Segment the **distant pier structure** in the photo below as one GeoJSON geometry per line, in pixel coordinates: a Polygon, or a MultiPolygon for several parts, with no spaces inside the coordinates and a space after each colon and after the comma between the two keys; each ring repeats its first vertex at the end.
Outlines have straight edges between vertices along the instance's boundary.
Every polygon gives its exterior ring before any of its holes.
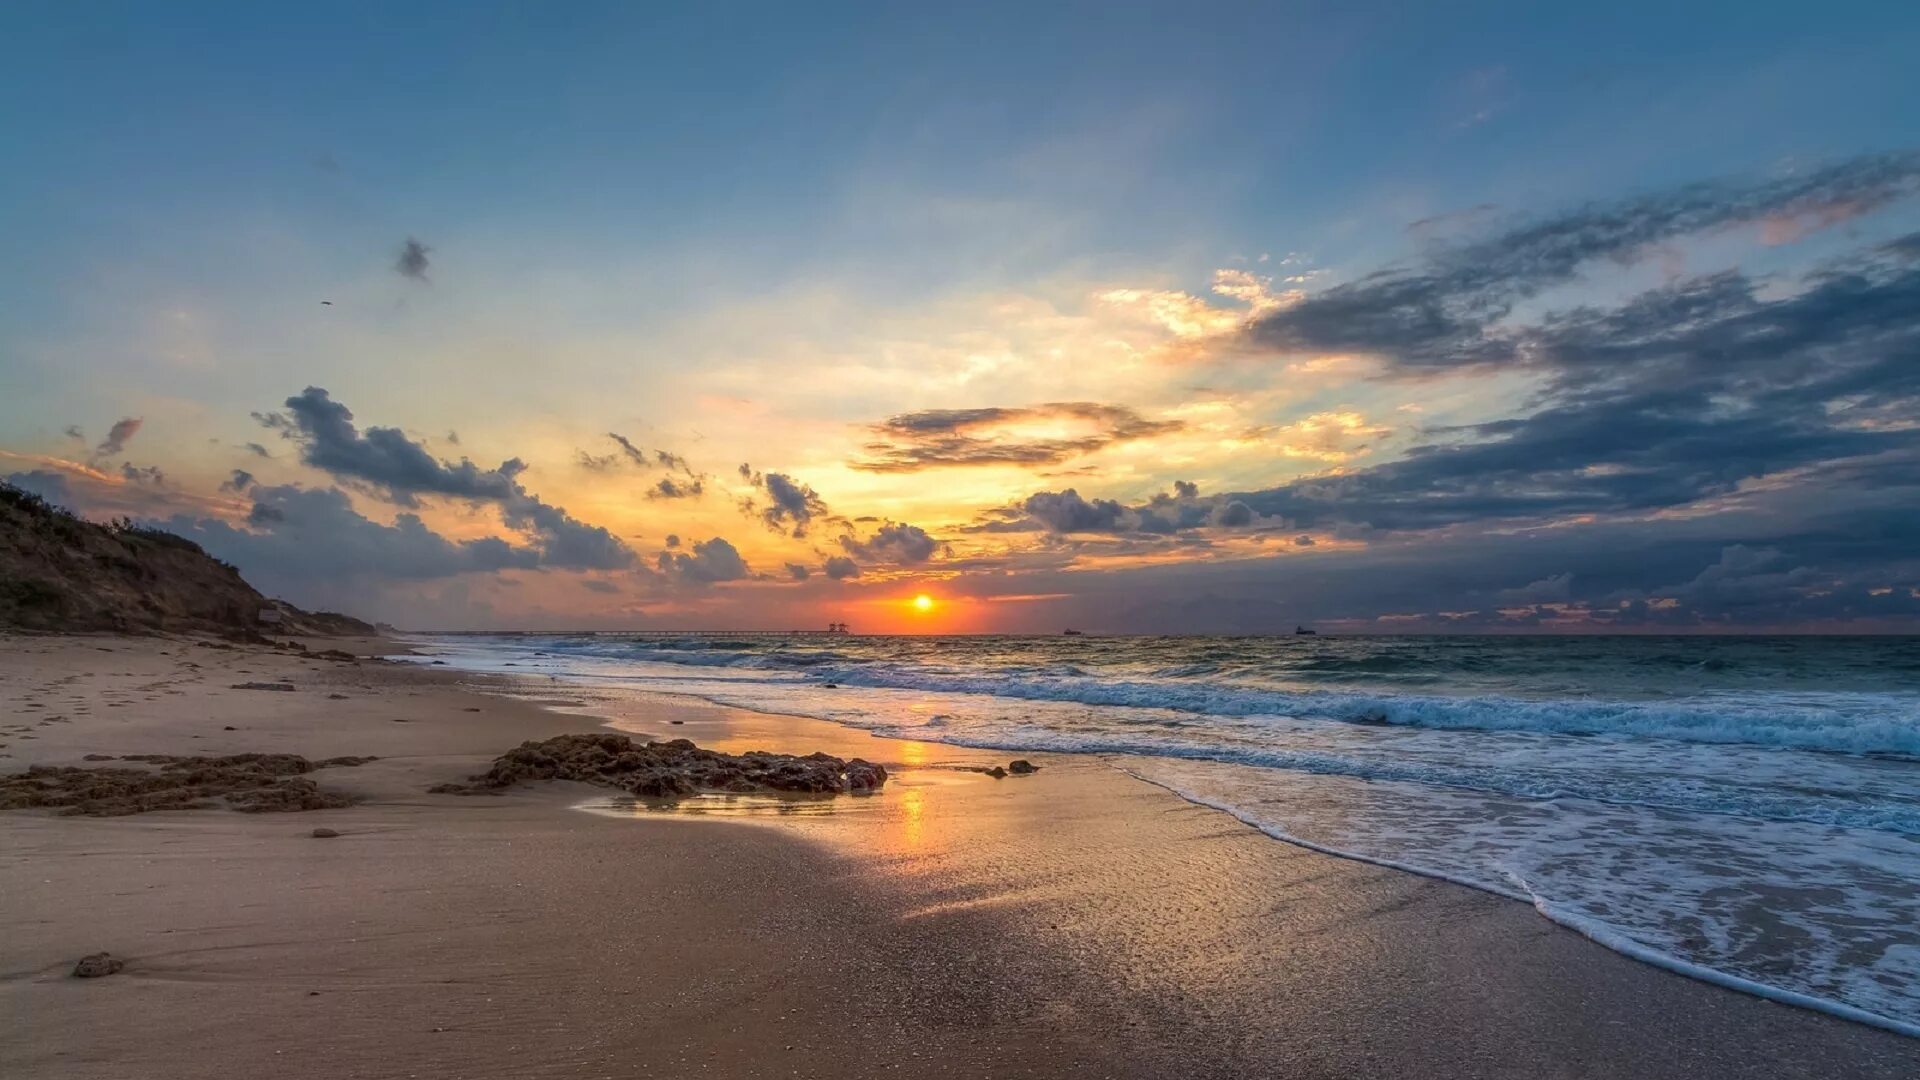
{"type": "Polygon", "coordinates": [[[802,629],[726,630],[657,630],[611,631],[606,633],[621,637],[672,638],[744,638],[848,636],[853,633],[847,623],[830,623],[826,629],[802,629]]]}
{"type": "MultiPolygon", "coordinates": [[[[836,622],[823,629],[693,629],[595,630],[570,632],[594,636],[665,639],[690,638],[751,638],[848,636],[853,634],[848,623],[836,622]]],[[[447,636],[522,637],[550,635],[554,631],[444,630],[419,632],[447,636]]]]}

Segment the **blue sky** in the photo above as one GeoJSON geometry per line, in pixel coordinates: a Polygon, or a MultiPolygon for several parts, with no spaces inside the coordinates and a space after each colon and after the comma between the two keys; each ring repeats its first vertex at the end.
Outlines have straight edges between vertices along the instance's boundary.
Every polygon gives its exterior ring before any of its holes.
{"type": "MultiPolygon", "coordinates": [[[[452,621],[703,619],[881,602],[931,581],[971,597],[970,573],[1037,575],[1019,617],[1047,625],[1110,586],[1148,588],[1171,550],[1108,567],[1058,535],[1021,551],[978,546],[973,529],[1038,492],[1063,490],[1132,507],[1191,475],[1209,492],[1250,492],[1387,463],[1435,442],[1434,428],[1510,417],[1552,382],[1537,369],[1481,367],[1418,386],[1386,344],[1360,350],[1382,365],[1331,377],[1331,356],[1261,353],[1264,308],[1219,273],[1252,275],[1277,306],[1520,224],[1708,181],[1747,182],[1920,147],[1920,10],[1894,5],[1498,5],[977,5],[959,12],[914,5],[448,5],[395,13],[380,5],[71,5],[0,14],[0,295],[0,447],[4,472],[103,466],[63,432],[141,417],[135,465],[165,468],[166,487],[108,491],[76,473],[73,502],[219,523],[245,520],[250,503],[217,487],[241,467],[269,488],[341,489],[364,521],[392,528],[397,506],[310,462],[311,442],[263,443],[256,419],[311,384],[350,404],[360,425],[403,428],[438,460],[526,460],[525,491],[633,542],[635,565],[661,576],[664,535],[727,539],[753,573],[697,592],[641,575],[575,594],[604,567],[448,573],[413,584],[452,621]],[[875,425],[894,415],[1065,402],[1114,404],[1183,434],[1100,442],[1084,461],[891,477],[857,465],[875,425]],[[578,464],[607,452],[606,431],[639,433],[709,478],[699,498],[646,498],[653,485],[578,464]],[[867,547],[879,522],[927,529],[944,554],[834,582],[761,580],[867,547]],[[812,484],[839,523],[805,538],[755,527],[756,470],[812,484]],[[395,274],[395,252],[410,237],[429,248],[424,274],[395,274]],[[1202,307],[1244,326],[1189,333],[1202,307]]],[[[1627,299],[1680,278],[1729,269],[1786,280],[1914,228],[1913,200],[1901,195],[1775,236],[1701,229],[1664,236],[1513,301],[1515,319],[1627,299]]],[[[1496,588],[1446,599],[1410,577],[1404,601],[1345,612],[1276,584],[1294,616],[1334,619],[1486,609],[1496,588]]],[[[427,526],[449,539],[520,535],[495,505],[445,496],[423,506],[427,526]]],[[[981,438],[1082,437],[1110,413],[1006,415],[981,438]]],[[[361,583],[302,581],[261,559],[260,576],[341,604],[389,594],[373,554],[361,583]]],[[[1233,572],[1289,579],[1276,563],[1198,525],[1186,548],[1234,548],[1233,572]]],[[[1356,533],[1318,542],[1361,561],[1391,538],[1356,533]]],[[[1702,573],[1724,548],[1769,537],[1730,529],[1699,554],[1702,573]]],[[[1008,624],[1013,604],[969,613],[966,629],[1008,624]]],[[[1138,629],[1139,615],[1088,609],[1138,629]]]]}

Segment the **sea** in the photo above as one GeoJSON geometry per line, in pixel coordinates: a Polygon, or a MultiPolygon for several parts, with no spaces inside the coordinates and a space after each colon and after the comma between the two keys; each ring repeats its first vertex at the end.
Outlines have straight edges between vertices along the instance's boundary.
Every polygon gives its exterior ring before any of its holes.
{"type": "Polygon", "coordinates": [[[459,667],[541,675],[692,697],[746,709],[823,719],[887,736],[1017,752],[1081,753],[1233,817],[1281,841],[1459,883],[1512,898],[1616,951],[1708,981],[1920,1037],[1920,637],[967,636],[963,637],[628,635],[608,632],[433,636],[432,654],[459,667]]]}

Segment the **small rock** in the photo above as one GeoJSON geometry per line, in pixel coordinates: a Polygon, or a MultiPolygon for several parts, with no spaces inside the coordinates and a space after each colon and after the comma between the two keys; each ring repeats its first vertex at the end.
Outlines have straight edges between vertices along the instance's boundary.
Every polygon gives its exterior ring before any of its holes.
{"type": "Polygon", "coordinates": [[[82,978],[94,978],[107,976],[122,971],[125,962],[104,951],[83,957],[77,963],[72,973],[73,977],[82,978]]]}
{"type": "Polygon", "coordinates": [[[238,729],[234,726],[230,725],[223,726],[223,730],[228,731],[234,731],[238,729]]]}
{"type": "Polygon", "coordinates": [[[348,695],[337,693],[330,693],[327,699],[334,700],[347,700],[348,695]]]}
{"type": "Polygon", "coordinates": [[[1005,768],[997,765],[989,769],[984,770],[985,774],[996,779],[1004,778],[1009,774],[1005,768]]]}
{"type": "Polygon", "coordinates": [[[676,726],[684,725],[685,720],[670,720],[669,723],[676,726]]]}
{"type": "Polygon", "coordinates": [[[1009,773],[1016,775],[1027,775],[1038,771],[1038,767],[1023,759],[1018,759],[1010,762],[1007,768],[1009,773]]]}
{"type": "Polygon", "coordinates": [[[310,835],[314,838],[334,838],[340,835],[336,830],[323,827],[313,829],[310,835]]]}
{"type": "Polygon", "coordinates": [[[483,711],[478,707],[465,707],[463,711],[475,713],[483,711]]]}

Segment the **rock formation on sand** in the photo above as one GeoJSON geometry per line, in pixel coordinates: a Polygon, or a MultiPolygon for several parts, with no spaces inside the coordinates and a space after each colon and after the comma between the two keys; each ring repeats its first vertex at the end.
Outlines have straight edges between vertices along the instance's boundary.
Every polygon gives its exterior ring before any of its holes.
{"type": "Polygon", "coordinates": [[[124,962],[107,952],[99,952],[82,957],[75,965],[71,976],[79,978],[97,978],[115,974],[124,968],[124,962]]]}
{"type": "MultiPolygon", "coordinates": [[[[373,758],[341,757],[314,762],[298,755],[251,753],[225,756],[128,755],[120,759],[158,768],[122,767],[33,766],[24,773],[0,776],[0,809],[54,808],[64,815],[119,816],[164,809],[196,809],[217,806],[217,797],[232,808],[246,812],[297,811],[345,807],[353,802],[351,796],[323,789],[303,775],[319,768],[360,765],[373,758]]],[[[101,760],[101,755],[88,755],[88,760],[101,760]]]]}
{"type": "Polygon", "coordinates": [[[374,635],[374,626],[338,613],[308,613],[281,601],[269,600],[243,580],[235,568],[215,559],[190,540],[156,529],[124,521],[103,525],[89,522],[18,488],[0,482],[0,627],[59,632],[107,631],[124,633],[197,632],[249,638],[259,636],[262,612],[274,612],[266,626],[281,635],[374,635]]]}
{"type": "Polygon", "coordinates": [[[496,759],[489,771],[473,778],[472,785],[439,785],[436,792],[473,793],[504,788],[523,781],[572,780],[619,788],[645,798],[677,798],[704,792],[758,792],[855,793],[876,791],[887,781],[884,767],[857,758],[848,760],[821,753],[803,756],[758,752],[735,755],[700,749],[689,740],[640,743],[620,734],[569,734],[542,741],[530,741],[496,759]]]}

